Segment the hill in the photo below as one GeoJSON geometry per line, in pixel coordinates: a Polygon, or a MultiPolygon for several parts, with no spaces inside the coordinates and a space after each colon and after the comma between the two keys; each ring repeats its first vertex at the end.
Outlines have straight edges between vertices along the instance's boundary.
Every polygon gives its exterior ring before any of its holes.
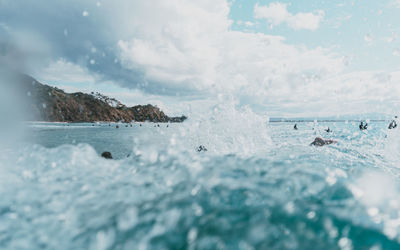
{"type": "Polygon", "coordinates": [[[139,105],[132,107],[128,107],[122,104],[118,101],[112,98],[107,97],[99,93],[88,94],[79,92],[75,93],[67,93],[60,89],[39,82],[33,78],[27,75],[19,75],[18,82],[22,91],[26,94],[28,104],[26,108],[27,114],[26,120],[56,122],[93,122],[97,121],[112,122],[130,122],[135,121],[142,122],[146,121],[153,122],[183,122],[186,118],[185,116],[177,117],[169,117],[157,107],[150,104],[144,105],[139,105]]]}

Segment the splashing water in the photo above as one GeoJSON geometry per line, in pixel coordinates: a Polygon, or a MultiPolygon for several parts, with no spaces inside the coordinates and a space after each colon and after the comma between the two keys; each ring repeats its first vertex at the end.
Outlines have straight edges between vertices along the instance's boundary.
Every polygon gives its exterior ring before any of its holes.
{"type": "Polygon", "coordinates": [[[269,117],[262,117],[252,112],[250,108],[246,107],[239,110],[235,109],[235,102],[225,102],[213,107],[210,114],[203,115],[197,119],[191,119],[186,123],[184,123],[180,131],[182,136],[181,143],[189,148],[195,148],[201,145],[205,146],[211,152],[218,154],[229,154],[233,153],[242,156],[252,156],[259,154],[266,153],[271,143],[267,127],[269,117]]]}
{"type": "Polygon", "coordinates": [[[32,140],[41,146],[28,143],[16,150],[15,161],[2,162],[0,181],[0,248],[13,249],[317,249],[394,249],[400,247],[399,178],[400,171],[395,160],[399,156],[386,149],[391,146],[396,152],[397,131],[387,132],[385,123],[376,122],[371,130],[360,132],[356,124],[342,123],[298,124],[299,130],[294,131],[292,123],[270,123],[245,109],[236,111],[233,105],[218,105],[213,110],[211,119],[192,119],[187,123],[156,126],[152,124],[116,129],[105,124],[35,124],[31,126],[32,140]],[[339,143],[326,147],[312,147],[308,144],[317,136],[336,139],[339,143]],[[105,160],[98,155],[107,148],[118,160],[105,160]],[[204,145],[209,151],[196,153],[197,145],[204,145]],[[323,128],[329,126],[334,133],[325,133],[323,128]]]}

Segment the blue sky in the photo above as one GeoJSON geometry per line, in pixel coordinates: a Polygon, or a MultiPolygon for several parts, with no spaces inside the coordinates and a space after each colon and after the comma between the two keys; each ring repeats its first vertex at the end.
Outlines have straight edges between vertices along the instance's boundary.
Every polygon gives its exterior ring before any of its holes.
{"type": "Polygon", "coordinates": [[[243,0],[234,0],[232,4],[230,16],[235,22],[232,26],[232,29],[239,30],[245,30],[251,32],[260,32],[275,35],[284,36],[288,43],[315,47],[320,46],[332,48],[339,53],[353,59],[348,69],[349,71],[358,70],[378,70],[399,69],[400,57],[392,55],[395,50],[400,48],[399,41],[387,42],[387,38],[395,36],[400,33],[399,20],[399,13],[400,9],[395,7],[394,1],[376,1],[372,0],[346,1],[318,1],[314,0],[300,1],[279,1],[279,2],[288,4],[288,10],[293,13],[304,12],[312,12],[318,10],[324,10],[325,16],[318,29],[314,31],[304,30],[299,30],[295,31],[286,25],[283,24],[270,28],[267,20],[259,20],[254,17],[254,7],[257,3],[261,5],[267,5],[273,1],[243,0]],[[254,26],[249,27],[237,24],[237,20],[253,22],[254,26]],[[369,42],[364,41],[367,35],[372,36],[373,41],[369,42]]]}
{"type": "Polygon", "coordinates": [[[400,45],[398,41],[400,2],[396,0],[374,1],[325,1],[209,0],[190,1],[174,0],[119,0],[113,1],[95,0],[39,0],[35,1],[13,0],[0,0],[0,44],[4,50],[0,57],[0,63],[11,64],[44,82],[63,88],[68,91],[98,91],[116,98],[129,105],[141,103],[155,103],[170,113],[178,114],[195,109],[205,109],[223,100],[234,100],[238,107],[248,106],[259,113],[271,116],[327,116],[335,114],[363,113],[367,112],[388,113],[396,112],[400,105],[398,97],[400,93],[400,45]]]}

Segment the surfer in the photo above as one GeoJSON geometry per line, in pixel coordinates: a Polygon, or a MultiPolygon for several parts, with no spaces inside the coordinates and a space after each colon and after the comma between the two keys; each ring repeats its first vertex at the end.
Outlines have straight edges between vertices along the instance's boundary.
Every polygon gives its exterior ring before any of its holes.
{"type": "Polygon", "coordinates": [[[202,145],[201,145],[197,148],[197,152],[204,152],[208,151],[206,147],[202,145]]]}
{"type": "Polygon", "coordinates": [[[397,116],[395,116],[395,120],[394,118],[389,125],[388,129],[393,129],[397,127],[397,121],[396,123],[397,116]]]}
{"type": "Polygon", "coordinates": [[[360,130],[367,130],[368,126],[368,123],[363,124],[365,123],[361,121],[359,127],[360,130]]]}
{"type": "Polygon", "coordinates": [[[328,127],[325,131],[329,133],[333,131],[328,127]]]}
{"type": "Polygon", "coordinates": [[[294,125],[294,130],[298,130],[297,124],[294,125]]]}
{"type": "Polygon", "coordinates": [[[337,141],[329,139],[324,139],[320,137],[316,137],[315,140],[309,145],[316,146],[322,146],[331,144],[336,143],[337,143],[337,141]]]}

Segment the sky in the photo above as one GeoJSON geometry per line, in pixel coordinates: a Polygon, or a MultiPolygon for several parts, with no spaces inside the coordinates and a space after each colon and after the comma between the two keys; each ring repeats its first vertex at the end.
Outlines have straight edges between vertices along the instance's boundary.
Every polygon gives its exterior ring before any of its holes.
{"type": "Polygon", "coordinates": [[[308,0],[304,1],[231,0],[116,0],[112,1],[100,0],[0,0],[0,63],[28,73],[45,83],[59,87],[69,92],[79,91],[88,92],[97,91],[118,99],[128,105],[151,103],[157,105],[169,114],[178,115],[192,111],[200,112],[219,102],[232,101],[238,108],[249,107],[258,114],[275,117],[311,117],[366,113],[395,114],[400,107],[400,45],[399,41],[400,1],[394,0],[375,1],[371,0],[337,1],[308,0]]]}

